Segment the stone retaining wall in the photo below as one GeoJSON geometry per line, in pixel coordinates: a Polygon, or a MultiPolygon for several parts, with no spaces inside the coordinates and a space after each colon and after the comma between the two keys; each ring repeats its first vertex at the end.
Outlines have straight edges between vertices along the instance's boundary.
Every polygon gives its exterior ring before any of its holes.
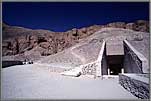
{"type": "Polygon", "coordinates": [[[148,64],[148,60],[140,53],[131,45],[128,41],[124,40],[124,72],[127,73],[148,73],[148,67],[149,69],[148,64]]]}
{"type": "MultiPolygon", "coordinates": [[[[87,64],[81,65],[82,70],[82,74],[84,75],[89,74],[87,75],[92,75],[96,76],[94,77],[99,76],[97,77],[102,76],[103,72],[102,74],[103,71],[102,66],[104,69],[104,65],[105,66],[108,64],[104,64],[107,62],[103,60],[107,58],[104,57],[106,57],[105,52],[105,41],[103,41],[100,52],[99,53],[97,60],[93,62],[87,64]]],[[[105,71],[104,72],[105,74],[105,71]]]]}
{"type": "Polygon", "coordinates": [[[21,61],[2,61],[2,68],[5,68],[10,66],[19,65],[23,65],[23,62],[21,61]]]}
{"type": "Polygon", "coordinates": [[[105,48],[104,50],[102,59],[101,64],[101,69],[102,75],[107,75],[108,74],[107,67],[107,60],[106,49],[106,44],[104,48],[105,48]]]}
{"type": "MultiPolygon", "coordinates": [[[[141,80],[137,79],[134,78],[138,76],[135,74],[133,74],[133,77],[121,74],[119,76],[119,84],[123,87],[128,91],[130,92],[135,96],[141,99],[149,99],[149,94],[150,96],[149,91],[149,82],[148,83],[145,82],[140,79],[141,80]]],[[[149,79],[148,77],[148,82],[149,80],[149,79]]]]}
{"type": "Polygon", "coordinates": [[[87,75],[96,75],[96,67],[98,66],[97,63],[98,62],[93,62],[85,65],[83,65],[82,70],[82,72],[83,75],[89,74],[87,75]]]}

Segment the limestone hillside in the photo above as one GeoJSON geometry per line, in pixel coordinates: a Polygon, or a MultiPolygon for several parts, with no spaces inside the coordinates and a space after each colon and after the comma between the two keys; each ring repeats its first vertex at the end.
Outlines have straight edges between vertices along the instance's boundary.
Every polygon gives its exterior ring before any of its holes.
{"type": "MultiPolygon", "coordinates": [[[[2,31],[2,39],[3,37],[2,46],[2,51],[3,59],[6,60],[10,59],[11,60],[23,60],[26,58],[33,60],[39,60],[39,59],[52,54],[64,52],[63,50],[67,49],[72,46],[82,41],[79,41],[87,38],[96,32],[104,28],[110,27],[113,28],[130,29],[135,31],[144,32],[149,32],[149,21],[139,20],[137,21],[132,23],[116,22],[110,23],[106,25],[95,25],[78,29],[75,28],[71,30],[64,32],[56,32],[45,30],[40,29],[38,30],[34,30],[26,28],[15,26],[11,26],[4,23],[3,22],[2,31]]],[[[93,42],[91,43],[94,48],[98,46],[93,45],[93,42]]],[[[81,53],[77,50],[75,50],[75,53],[81,53]]],[[[88,48],[85,48],[90,46],[85,46],[83,50],[86,49],[88,48]]],[[[79,64],[80,63],[78,59],[76,60],[79,64]]],[[[103,35],[100,36],[103,37],[103,35]]],[[[104,37],[109,37],[107,36],[106,36],[104,37]]],[[[85,61],[84,58],[83,61],[85,61]]],[[[100,44],[99,42],[98,45],[100,44]]]]}
{"type": "Polygon", "coordinates": [[[79,40],[79,43],[76,44],[67,49],[63,50],[63,51],[53,55],[48,56],[38,60],[37,63],[44,64],[48,65],[52,67],[70,68],[72,68],[85,64],[96,61],[98,59],[98,55],[100,51],[102,44],[103,40],[106,41],[115,40],[119,41],[126,40],[132,44],[134,48],[138,50],[141,53],[149,60],[149,33],[147,32],[134,31],[129,29],[117,28],[102,28],[102,29],[87,37],[79,40]]]}

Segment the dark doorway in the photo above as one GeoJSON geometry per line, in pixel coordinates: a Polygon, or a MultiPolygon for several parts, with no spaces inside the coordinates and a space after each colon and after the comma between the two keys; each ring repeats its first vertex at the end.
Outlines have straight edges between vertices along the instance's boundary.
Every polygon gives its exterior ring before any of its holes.
{"type": "Polygon", "coordinates": [[[109,70],[109,74],[112,75],[117,75],[122,72],[123,64],[124,55],[111,55],[107,56],[107,61],[108,65],[107,65],[109,70]]]}
{"type": "Polygon", "coordinates": [[[118,65],[121,65],[119,64],[110,64],[109,67],[110,71],[110,75],[119,75],[117,74],[122,72],[121,71],[122,67],[118,65]]]}

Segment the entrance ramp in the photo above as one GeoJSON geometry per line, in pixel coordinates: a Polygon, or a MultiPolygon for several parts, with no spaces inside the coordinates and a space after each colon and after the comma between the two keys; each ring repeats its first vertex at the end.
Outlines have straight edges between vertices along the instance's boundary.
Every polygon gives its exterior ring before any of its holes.
{"type": "Polygon", "coordinates": [[[107,66],[109,67],[106,67],[110,70],[108,70],[108,74],[113,75],[117,75],[122,72],[123,65],[124,53],[123,40],[118,40],[115,38],[114,40],[113,38],[111,39],[106,41],[106,49],[107,61],[108,65],[107,66]]]}

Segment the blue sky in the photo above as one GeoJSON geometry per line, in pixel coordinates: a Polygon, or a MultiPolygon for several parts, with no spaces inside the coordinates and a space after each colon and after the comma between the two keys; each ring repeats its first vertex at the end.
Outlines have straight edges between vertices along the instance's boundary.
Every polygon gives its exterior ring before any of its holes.
{"type": "Polygon", "coordinates": [[[108,2],[57,2],[28,2],[6,2],[4,3],[3,4],[2,13],[3,21],[9,24],[10,25],[20,26],[28,28],[37,29],[44,29],[61,32],[59,31],[65,31],[69,30],[73,28],[79,28],[88,26],[96,24],[106,24],[112,22],[120,21],[127,22],[133,22],[140,19],[145,20],[149,20],[149,3],[137,2],[108,2]]]}

